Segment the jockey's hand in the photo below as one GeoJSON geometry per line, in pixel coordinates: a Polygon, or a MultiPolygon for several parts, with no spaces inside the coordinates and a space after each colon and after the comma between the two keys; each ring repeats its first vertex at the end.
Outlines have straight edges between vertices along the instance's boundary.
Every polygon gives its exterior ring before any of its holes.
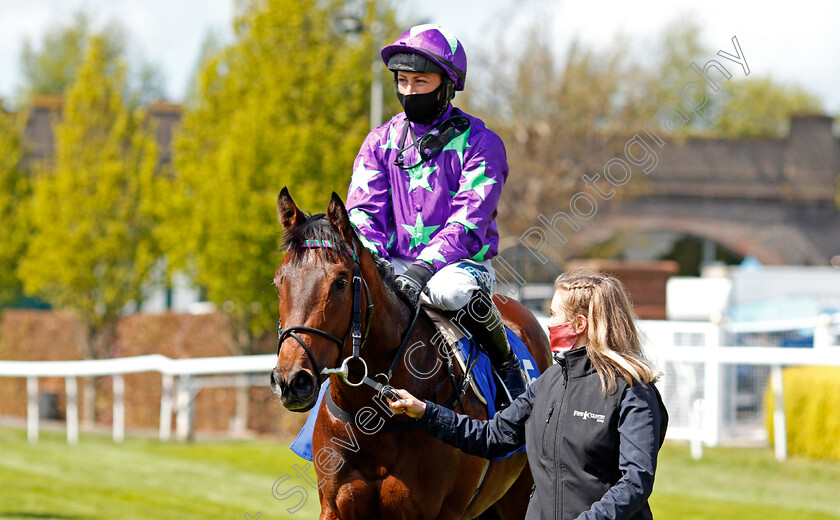
{"type": "Polygon", "coordinates": [[[387,260],[377,255],[373,255],[373,259],[379,270],[384,271],[387,275],[392,276],[393,274],[393,265],[387,260]]]}
{"type": "Polygon", "coordinates": [[[391,401],[389,398],[389,404],[392,411],[396,414],[405,414],[412,418],[417,419],[421,418],[425,411],[426,406],[425,401],[419,400],[405,390],[399,389],[394,389],[394,392],[402,398],[397,401],[391,401]]]}
{"type": "Polygon", "coordinates": [[[402,274],[397,276],[394,282],[395,286],[412,305],[416,305],[419,299],[421,293],[426,284],[433,275],[433,273],[423,266],[417,264],[413,264],[402,274]]]}

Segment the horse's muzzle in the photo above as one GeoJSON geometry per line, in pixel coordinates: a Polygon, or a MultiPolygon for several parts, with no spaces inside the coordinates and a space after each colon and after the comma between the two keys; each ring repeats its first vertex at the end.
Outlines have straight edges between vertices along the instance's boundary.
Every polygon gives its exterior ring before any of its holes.
{"type": "Polygon", "coordinates": [[[273,393],[278,396],[284,407],[291,411],[298,412],[306,412],[314,406],[320,389],[317,379],[308,370],[300,369],[284,374],[276,367],[270,372],[270,384],[273,393]]]}

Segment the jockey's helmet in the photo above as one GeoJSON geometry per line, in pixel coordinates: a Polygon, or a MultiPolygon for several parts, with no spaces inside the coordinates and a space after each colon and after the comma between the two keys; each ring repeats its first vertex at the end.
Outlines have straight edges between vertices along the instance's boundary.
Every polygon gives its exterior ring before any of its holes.
{"type": "Polygon", "coordinates": [[[396,73],[400,71],[421,72],[435,72],[443,75],[444,80],[448,79],[457,91],[463,90],[467,71],[467,60],[463,46],[457,38],[451,33],[437,25],[426,24],[414,26],[397,38],[393,44],[385,46],[381,51],[381,56],[388,68],[396,73]]]}

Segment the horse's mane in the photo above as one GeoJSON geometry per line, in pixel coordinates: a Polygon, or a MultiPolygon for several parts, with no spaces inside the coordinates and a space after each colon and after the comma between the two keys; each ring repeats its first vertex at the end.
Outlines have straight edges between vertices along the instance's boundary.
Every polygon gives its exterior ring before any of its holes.
{"type": "MultiPolygon", "coordinates": [[[[281,250],[288,250],[287,255],[293,255],[289,258],[293,264],[301,261],[306,251],[317,251],[329,260],[335,260],[338,253],[353,256],[352,248],[334,226],[329,221],[324,213],[319,213],[314,215],[306,215],[304,221],[286,231],[281,250]],[[329,241],[333,248],[315,248],[299,247],[309,240],[329,241]]],[[[393,288],[393,272],[388,270],[378,262],[374,262],[383,282],[388,288],[393,288]]],[[[375,260],[378,259],[377,255],[371,253],[375,260]]]]}

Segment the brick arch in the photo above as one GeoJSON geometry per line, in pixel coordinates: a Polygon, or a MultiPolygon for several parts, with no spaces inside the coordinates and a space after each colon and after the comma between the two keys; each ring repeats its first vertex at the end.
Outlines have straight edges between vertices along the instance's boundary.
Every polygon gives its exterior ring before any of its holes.
{"type": "MultiPolygon", "coordinates": [[[[754,256],[765,265],[782,265],[791,263],[777,247],[762,240],[760,232],[752,225],[718,219],[679,217],[671,215],[657,216],[638,216],[623,214],[625,215],[606,216],[590,223],[574,234],[562,248],[565,258],[573,258],[586,249],[604,242],[618,234],[643,231],[674,231],[688,235],[712,240],[742,256],[754,256]]],[[[799,244],[793,247],[809,247],[809,244],[799,244]]]]}

